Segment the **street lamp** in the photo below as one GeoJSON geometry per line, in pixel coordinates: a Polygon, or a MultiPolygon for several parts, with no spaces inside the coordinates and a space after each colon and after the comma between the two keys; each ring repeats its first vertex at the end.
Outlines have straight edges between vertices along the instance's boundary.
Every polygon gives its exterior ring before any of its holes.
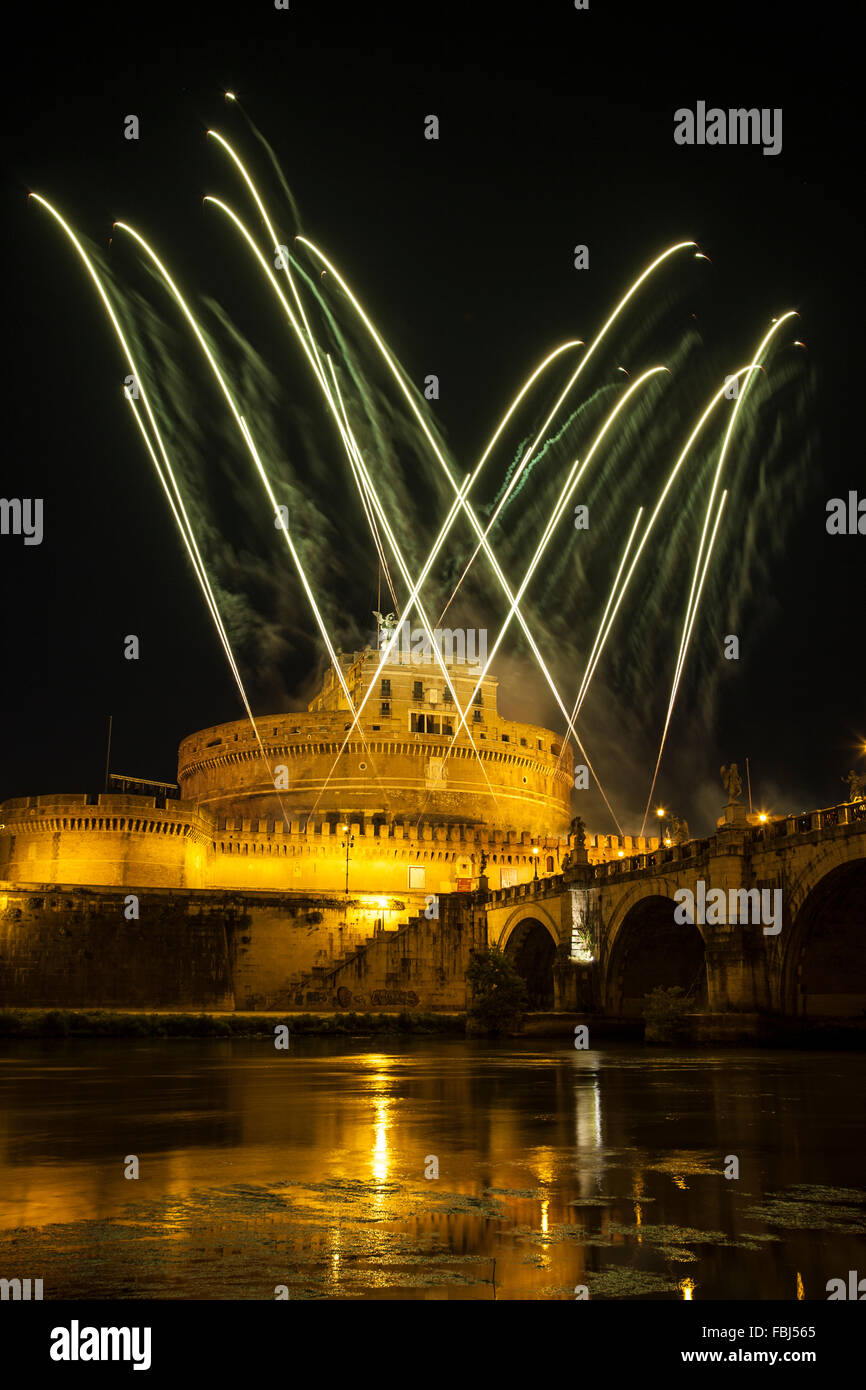
{"type": "Polygon", "coordinates": [[[538,880],[538,858],[540,851],[539,846],[534,846],[533,849],[534,880],[538,880]]]}
{"type": "Polygon", "coordinates": [[[349,835],[349,825],[343,825],[339,828],[346,835],[340,847],[346,849],[346,861],[345,890],[346,896],[348,899],[349,885],[349,860],[350,850],[354,843],[354,836],[349,835]]]}

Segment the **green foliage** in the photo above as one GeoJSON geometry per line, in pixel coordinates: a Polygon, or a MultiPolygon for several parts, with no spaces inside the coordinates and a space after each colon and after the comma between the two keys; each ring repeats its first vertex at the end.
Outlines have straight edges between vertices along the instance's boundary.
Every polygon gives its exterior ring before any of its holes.
{"type": "MultiPolygon", "coordinates": [[[[224,1038],[236,1036],[273,1038],[276,1014],[167,1012],[163,1013],[92,1009],[59,1010],[2,1008],[0,1012],[0,1037],[89,1037],[224,1038]]],[[[463,1034],[466,1023],[461,1015],[409,1012],[394,1013],[294,1014],[287,1010],[283,1016],[293,1034],[342,1036],[389,1033],[428,1034],[432,1033],[463,1034]]]]}
{"type": "Polygon", "coordinates": [[[646,1023],[645,1032],[645,1040],[651,1042],[674,1042],[683,1037],[686,1031],[686,1015],[692,1007],[690,1001],[681,988],[676,986],[666,988],[659,986],[644,996],[642,1013],[646,1023]]]}
{"type": "Polygon", "coordinates": [[[470,1031],[479,1031],[494,1035],[518,1031],[529,1003],[525,982],[498,946],[494,946],[474,955],[466,975],[472,991],[472,1003],[468,1013],[470,1031]]]}

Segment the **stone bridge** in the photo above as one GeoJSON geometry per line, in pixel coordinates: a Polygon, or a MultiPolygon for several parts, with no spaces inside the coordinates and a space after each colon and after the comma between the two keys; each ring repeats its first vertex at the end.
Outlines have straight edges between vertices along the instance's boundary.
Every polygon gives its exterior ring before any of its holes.
{"type": "Polygon", "coordinates": [[[617,1018],[637,1017],[645,994],[656,986],[679,986],[689,993],[697,1011],[754,1013],[802,1021],[821,1019],[866,1019],[866,800],[751,826],[739,804],[726,807],[724,823],[708,838],[592,866],[578,845],[566,872],[485,895],[486,941],[500,945],[527,981],[531,1008],[600,1013],[617,1018]],[[759,914],[759,896],[735,891],[762,889],[764,908],[778,907],[778,924],[759,914]],[[699,910],[706,896],[721,888],[725,907],[699,910]],[[693,912],[674,895],[685,888],[695,896],[693,912]]]}

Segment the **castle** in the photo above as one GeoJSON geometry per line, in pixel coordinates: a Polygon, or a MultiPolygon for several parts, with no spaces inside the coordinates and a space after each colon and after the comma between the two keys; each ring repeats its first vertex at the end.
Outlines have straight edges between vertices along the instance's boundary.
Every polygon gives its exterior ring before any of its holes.
{"type": "MultiPolygon", "coordinates": [[[[448,659],[449,680],[466,714],[463,722],[440,668],[397,648],[381,670],[376,649],[339,655],[342,683],[332,667],[306,711],[224,723],[192,734],[180,742],[176,788],[156,784],[151,796],[128,790],[146,784],[115,777],[124,789],[100,794],[55,794],[6,800],[0,812],[0,914],[19,899],[40,913],[72,899],[124,903],[131,893],[176,906],[186,921],[193,902],[204,915],[232,903],[231,913],[265,923],[279,949],[282,981],[332,966],[376,934],[393,931],[447,895],[473,893],[482,877],[491,892],[562,872],[569,851],[573,757],[571,747],[549,729],[506,719],[499,711],[498,680],[486,674],[473,698],[481,666],[448,659]],[[360,720],[354,722],[344,685],[356,709],[365,701],[360,720]]],[[[658,840],[594,836],[586,841],[590,865],[657,848],[658,840]]],[[[269,999],[267,948],[252,996],[269,999]]],[[[35,950],[28,970],[40,968],[35,950]]]]}

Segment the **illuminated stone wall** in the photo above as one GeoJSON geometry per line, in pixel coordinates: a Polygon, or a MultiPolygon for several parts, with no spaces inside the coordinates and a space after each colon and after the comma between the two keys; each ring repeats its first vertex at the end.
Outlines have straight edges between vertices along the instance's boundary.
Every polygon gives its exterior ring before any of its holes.
{"type": "MultiPolygon", "coordinates": [[[[331,892],[346,890],[345,835],[333,821],[320,817],[284,822],[276,818],[217,818],[188,801],[168,801],[160,808],[151,797],[105,794],[90,799],[83,794],[14,799],[6,803],[2,812],[5,827],[0,834],[0,877],[16,883],[331,892]]],[[[560,871],[567,838],[462,824],[380,823],[367,819],[350,823],[349,892],[397,894],[420,906],[428,894],[444,894],[468,883],[476,887],[482,854],[487,855],[487,879],[493,888],[527,881],[534,876],[536,859],[540,875],[560,871]]],[[[603,857],[616,855],[615,848],[603,848],[603,857]]]]}
{"type": "MultiPolygon", "coordinates": [[[[139,896],[137,920],[126,917],[129,896],[125,891],[46,886],[40,892],[0,882],[0,1006],[221,1010],[286,1008],[290,1003],[302,978],[373,940],[379,915],[365,900],[313,894],[230,894],[214,892],[143,890],[139,896]]],[[[407,904],[395,901],[390,904],[393,915],[406,918],[407,904]]]]}
{"type": "Polygon", "coordinates": [[[24,883],[57,884],[124,885],[180,888],[205,886],[208,860],[212,851],[212,824],[193,804],[170,800],[162,809],[153,797],[109,794],[91,798],[78,794],[13,799],[5,803],[1,814],[6,827],[0,834],[0,878],[24,883]]]}
{"type": "Polygon", "coordinates": [[[0,883],[0,1006],[226,1010],[234,1008],[229,937],[233,915],[222,903],[194,904],[188,898],[181,902],[168,893],[154,894],[137,922],[124,917],[124,893],[75,889],[24,892],[0,883]]]}
{"type": "MultiPolygon", "coordinates": [[[[468,718],[469,733],[461,728],[441,673],[433,666],[388,665],[377,679],[363,714],[363,739],[357,727],[343,750],[352,723],[341,688],[332,671],[307,712],[257,717],[257,738],[245,719],[199,731],[180,743],[177,779],[183,796],[224,818],[300,820],[313,813],[334,823],[354,819],[450,821],[524,830],[532,834],[564,835],[568,829],[574,775],[572,749],[555,734],[539,726],[506,720],[497,711],[497,681],[485,678],[468,718]]],[[[375,653],[360,653],[346,666],[346,679],[357,703],[374,681],[375,653]]],[[[457,665],[452,678],[461,704],[469,701],[476,678],[457,665]]]]}

